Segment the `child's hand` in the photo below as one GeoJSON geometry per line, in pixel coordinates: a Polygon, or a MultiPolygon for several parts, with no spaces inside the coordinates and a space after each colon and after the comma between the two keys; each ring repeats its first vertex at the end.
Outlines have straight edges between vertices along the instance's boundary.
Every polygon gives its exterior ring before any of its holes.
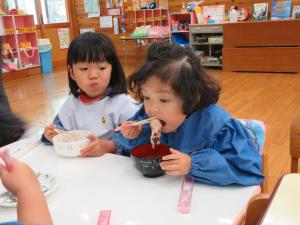
{"type": "Polygon", "coordinates": [[[29,166],[12,158],[12,170],[8,171],[1,163],[0,166],[0,177],[5,188],[14,194],[17,198],[17,208],[18,220],[23,224],[36,224],[53,225],[45,197],[42,192],[40,185],[37,178],[35,174],[29,166]]]}
{"type": "Polygon", "coordinates": [[[123,136],[128,139],[136,139],[140,134],[142,130],[142,126],[140,125],[132,125],[133,122],[132,121],[128,121],[124,123],[123,123],[121,127],[121,130],[120,130],[123,136]]]}
{"type": "Polygon", "coordinates": [[[48,141],[53,142],[53,137],[57,135],[57,134],[58,133],[53,130],[57,127],[53,124],[48,125],[50,126],[45,127],[44,134],[44,136],[48,141]]]}
{"type": "Polygon", "coordinates": [[[4,165],[0,164],[0,176],[3,184],[6,189],[13,193],[17,197],[24,193],[26,194],[27,191],[41,192],[40,185],[37,179],[35,174],[29,166],[12,158],[11,157],[12,163],[12,170],[8,171],[4,165]]]}
{"type": "Polygon", "coordinates": [[[183,176],[188,174],[190,170],[191,164],[191,157],[179,151],[178,151],[171,148],[170,149],[171,154],[167,155],[162,158],[163,162],[160,163],[161,168],[166,171],[166,174],[173,176],[183,176]]]}
{"type": "Polygon", "coordinates": [[[84,148],[79,152],[81,152],[80,157],[93,157],[102,156],[103,154],[111,152],[111,153],[114,152],[115,148],[115,146],[113,142],[111,141],[100,139],[93,135],[89,135],[86,137],[90,140],[90,144],[84,148]]]}

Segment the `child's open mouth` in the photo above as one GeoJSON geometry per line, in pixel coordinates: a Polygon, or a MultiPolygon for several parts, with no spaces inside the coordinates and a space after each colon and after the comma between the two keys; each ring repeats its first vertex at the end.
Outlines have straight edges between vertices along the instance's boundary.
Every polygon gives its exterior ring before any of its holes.
{"type": "Polygon", "coordinates": [[[159,120],[161,124],[162,127],[166,125],[166,122],[162,120],[159,120]]]}

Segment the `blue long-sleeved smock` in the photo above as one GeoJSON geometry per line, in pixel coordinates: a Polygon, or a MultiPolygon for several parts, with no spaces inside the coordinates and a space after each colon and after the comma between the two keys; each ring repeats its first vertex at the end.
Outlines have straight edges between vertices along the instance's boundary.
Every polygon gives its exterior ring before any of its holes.
{"type": "MultiPolygon", "coordinates": [[[[237,120],[231,117],[226,111],[216,104],[213,104],[205,108],[200,109],[189,115],[179,127],[173,132],[161,134],[160,143],[167,145],[174,149],[182,152],[190,156],[192,161],[188,176],[197,181],[212,185],[217,185],[221,186],[233,184],[248,185],[256,185],[262,183],[264,178],[261,169],[262,159],[252,137],[243,125],[237,120]]],[[[151,130],[149,125],[143,125],[143,130],[139,137],[133,140],[126,139],[121,133],[117,133],[110,138],[116,145],[116,152],[128,152],[135,147],[141,144],[150,143],[151,130]]],[[[133,116],[132,120],[140,120],[148,117],[143,107],[133,116]]]]}
{"type": "Polygon", "coordinates": [[[0,223],[0,225],[25,225],[16,221],[11,221],[13,222],[6,222],[0,223]]]}

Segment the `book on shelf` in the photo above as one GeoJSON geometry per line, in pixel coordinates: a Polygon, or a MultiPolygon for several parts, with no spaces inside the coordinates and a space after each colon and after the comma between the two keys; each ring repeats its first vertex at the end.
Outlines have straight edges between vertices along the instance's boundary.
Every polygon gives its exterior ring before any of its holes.
{"type": "Polygon", "coordinates": [[[279,20],[290,19],[291,9],[291,0],[280,0],[272,2],[271,19],[272,20],[279,20]]]}
{"type": "Polygon", "coordinates": [[[295,19],[300,19],[300,5],[294,5],[292,11],[292,18],[295,19]]]}
{"type": "Polygon", "coordinates": [[[268,12],[268,3],[254,3],[253,6],[253,11],[252,16],[253,20],[267,20],[268,12]]]}

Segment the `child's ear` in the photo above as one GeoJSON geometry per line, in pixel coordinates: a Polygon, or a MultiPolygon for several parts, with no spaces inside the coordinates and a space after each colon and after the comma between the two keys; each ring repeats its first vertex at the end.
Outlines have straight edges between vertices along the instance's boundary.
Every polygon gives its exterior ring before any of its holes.
{"type": "Polygon", "coordinates": [[[72,66],[68,65],[68,67],[67,65],[68,71],[72,79],[75,80],[73,72],[73,70],[72,66]]]}

